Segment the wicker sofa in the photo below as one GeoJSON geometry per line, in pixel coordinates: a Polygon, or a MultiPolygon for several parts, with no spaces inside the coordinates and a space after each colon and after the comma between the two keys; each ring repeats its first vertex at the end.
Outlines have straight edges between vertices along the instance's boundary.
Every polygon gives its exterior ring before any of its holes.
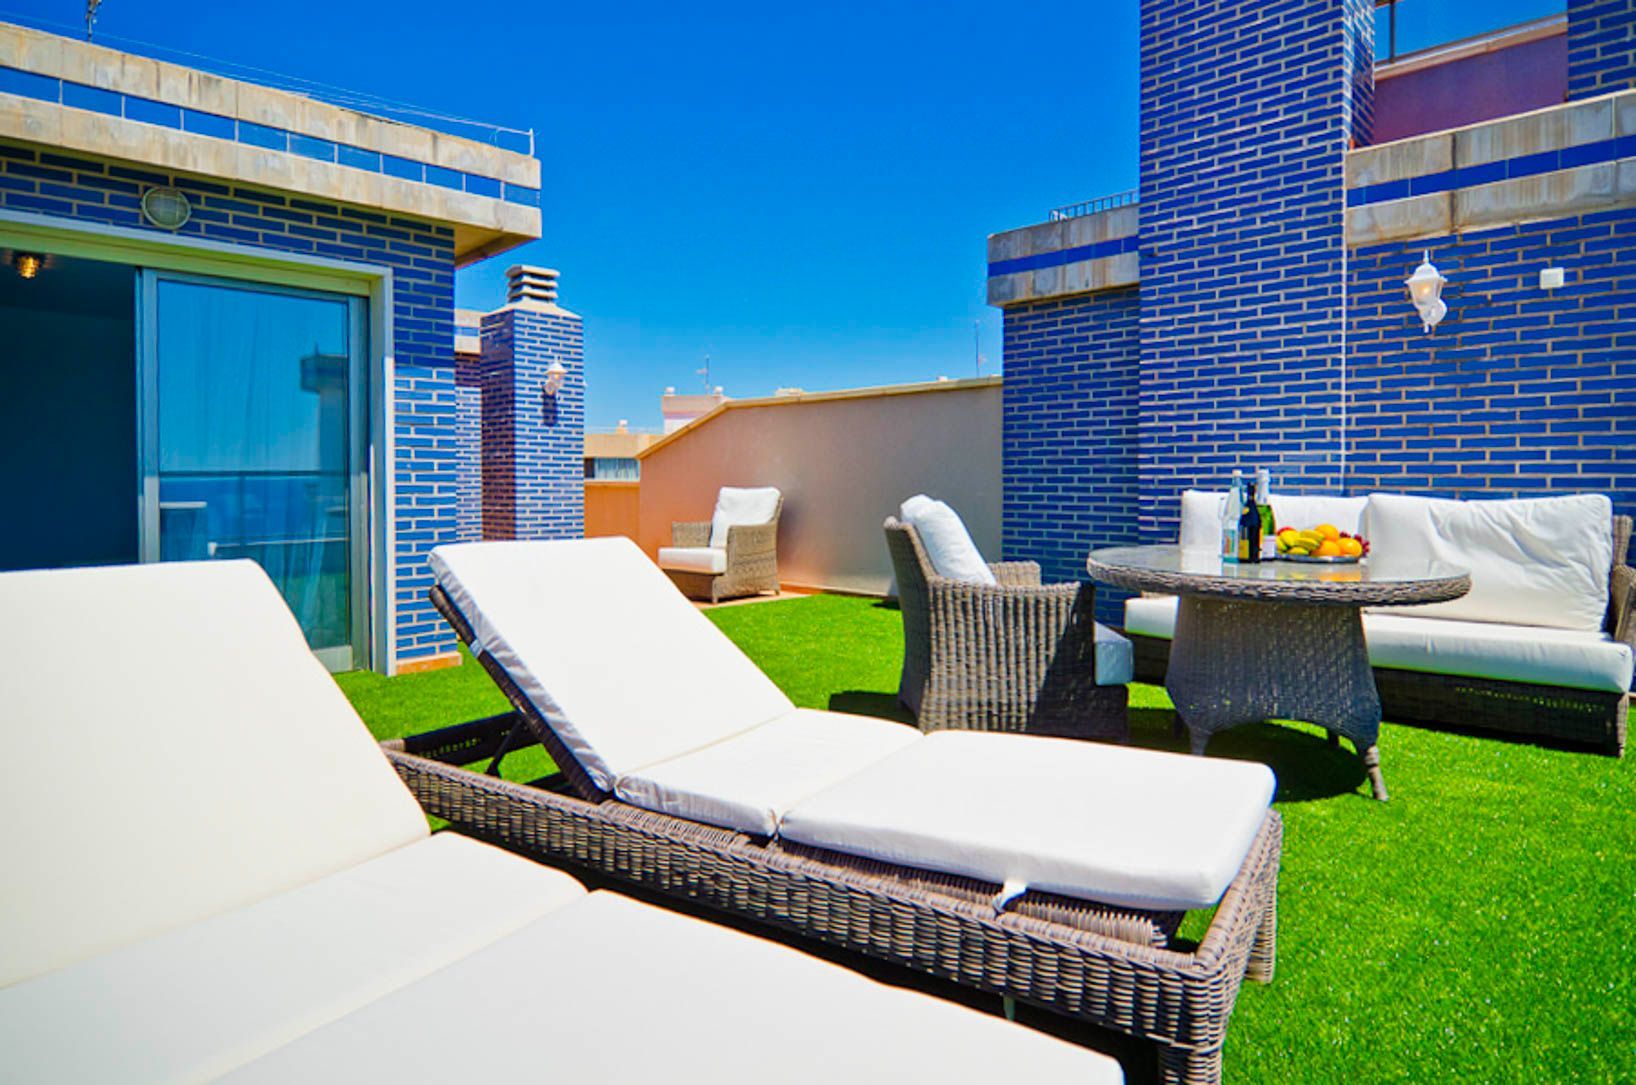
{"type": "Polygon", "coordinates": [[[1123,1075],[1112,1059],[977,1011],[879,983],[790,948],[606,891],[591,892],[569,875],[451,831],[430,835],[426,818],[307,644],[276,589],[257,565],[242,561],[0,574],[6,668],[0,671],[0,731],[11,755],[0,770],[0,806],[11,828],[0,840],[0,1082],[443,1082],[475,1080],[802,1082],[998,1079],[1021,1064],[1057,1080],[1116,1085],[1123,1075]]]}
{"type": "Polygon", "coordinates": [[[672,546],[659,548],[658,564],[686,596],[715,603],[724,600],[780,590],[777,557],[777,532],[784,498],[775,488],[747,489],[724,487],[719,493],[715,512],[711,520],[672,523],[672,546]]]}
{"type": "Polygon", "coordinates": [[[892,517],[883,523],[903,618],[905,651],[898,700],[915,715],[921,730],[962,729],[1006,731],[1119,741],[1128,739],[1127,686],[1133,674],[1131,646],[1121,635],[1094,621],[1094,588],[1089,582],[1043,585],[1037,562],[990,563],[996,585],[969,583],[938,576],[915,528],[892,517]]]}
{"type": "MultiPolygon", "coordinates": [[[[1636,574],[1627,563],[1632,518],[1612,515],[1611,504],[1597,494],[1507,502],[1451,502],[1379,493],[1365,498],[1274,496],[1274,510],[1280,522],[1308,526],[1327,520],[1344,530],[1363,531],[1378,553],[1383,545],[1408,550],[1420,548],[1473,570],[1473,594],[1452,604],[1364,614],[1364,626],[1384,716],[1392,721],[1482,729],[1586,745],[1619,757],[1624,750],[1636,643],[1636,574]],[[1561,545],[1583,555],[1579,577],[1561,545]],[[1540,583],[1528,583],[1537,569],[1540,583]]],[[[1148,596],[1126,601],[1125,630],[1135,649],[1138,679],[1163,682],[1176,613],[1174,597],[1148,596]]],[[[1181,545],[1205,546],[1216,536],[1212,516],[1220,496],[1191,491],[1182,500],[1181,545]]]]}

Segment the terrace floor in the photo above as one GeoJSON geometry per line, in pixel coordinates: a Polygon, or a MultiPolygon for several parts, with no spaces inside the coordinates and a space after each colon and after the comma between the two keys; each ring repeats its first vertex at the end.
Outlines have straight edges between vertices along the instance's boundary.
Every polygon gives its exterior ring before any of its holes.
{"type": "MultiPolygon", "coordinates": [[[[1317,728],[1268,724],[1218,735],[1211,756],[1262,759],[1279,775],[1278,807],[1285,820],[1277,979],[1269,986],[1246,985],[1229,1032],[1225,1078],[1233,1082],[1361,1081],[1636,1081],[1636,755],[1623,760],[1479,736],[1386,725],[1380,743],[1393,799],[1384,805],[1371,801],[1355,756],[1328,748],[1317,728]]],[[[875,600],[821,595],[707,612],[800,706],[908,719],[894,702],[902,646],[899,612],[875,600]]],[[[505,710],[506,705],[479,667],[469,666],[388,680],[368,672],[338,676],[341,686],[378,737],[392,737],[505,710]]],[[[1132,742],[1149,748],[1182,749],[1171,736],[1172,711],[1162,688],[1132,686],[1132,742]]],[[[507,778],[534,779],[550,767],[537,747],[506,760],[507,778]]],[[[1193,917],[1183,934],[1202,931],[1202,917],[1193,917]]],[[[1134,1083],[1148,1068],[1126,1064],[1134,1083]]]]}

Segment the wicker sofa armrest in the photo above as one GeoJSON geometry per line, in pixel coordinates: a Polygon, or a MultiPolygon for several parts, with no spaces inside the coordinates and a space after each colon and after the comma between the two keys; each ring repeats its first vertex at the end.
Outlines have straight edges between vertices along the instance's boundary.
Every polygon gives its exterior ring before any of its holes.
{"type": "Polygon", "coordinates": [[[1001,586],[1038,586],[1041,582],[1041,568],[1037,562],[1029,561],[989,562],[990,569],[1001,586]]]}
{"type": "Polygon", "coordinates": [[[1618,565],[1613,568],[1610,585],[1611,590],[1610,609],[1610,630],[1614,638],[1636,649],[1636,570],[1627,565],[1618,565]]]}
{"type": "Polygon", "coordinates": [[[672,545],[678,547],[703,547],[709,545],[711,521],[700,521],[698,522],[672,522],[672,545]]]}
{"type": "Polygon", "coordinates": [[[753,525],[737,525],[729,527],[727,534],[726,557],[728,568],[733,569],[743,561],[767,556],[776,552],[777,520],[768,523],[753,525]]]}

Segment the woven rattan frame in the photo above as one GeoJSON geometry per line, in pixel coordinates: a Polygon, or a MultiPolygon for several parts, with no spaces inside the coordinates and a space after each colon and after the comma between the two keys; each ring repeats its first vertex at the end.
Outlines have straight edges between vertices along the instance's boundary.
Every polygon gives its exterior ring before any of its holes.
{"type": "MultiPolygon", "coordinates": [[[[776,546],[778,526],[783,500],[780,495],[770,521],[764,524],[731,526],[727,531],[726,568],[721,575],[666,568],[666,573],[682,592],[690,598],[716,603],[724,600],[780,590],[776,546]]],[[[672,523],[672,545],[678,547],[709,547],[711,521],[672,523]]]]}
{"type": "MultiPolygon", "coordinates": [[[[1384,716],[1394,722],[1463,727],[1586,745],[1614,756],[1622,756],[1626,742],[1630,695],[1478,678],[1378,668],[1372,668],[1384,716]]],[[[1612,522],[1613,553],[1607,633],[1636,649],[1636,572],[1626,563],[1633,521],[1627,516],[1615,516],[1612,522]]],[[[1164,683],[1168,667],[1170,640],[1126,632],[1135,649],[1137,679],[1145,682],[1164,683]]]]}
{"type": "MultiPolygon", "coordinates": [[[[1272,811],[1196,948],[1167,947],[1179,916],[1139,913],[1029,892],[998,915],[990,904],[999,886],[780,844],[629,806],[596,789],[513,681],[485,652],[477,657],[518,711],[512,714],[382,744],[397,770],[428,813],[445,819],[460,831],[540,859],[575,866],[839,947],[1157,1043],[1162,1081],[1208,1085],[1219,1081],[1227,1026],[1243,978],[1271,982],[1276,954],[1276,891],[1282,836],[1281,820],[1272,811]],[[515,747],[519,730],[542,742],[563,772],[551,786],[521,785],[458,767],[515,747]]],[[[432,601],[469,645],[472,629],[441,589],[433,588],[432,601]]]]}
{"type": "Polygon", "coordinates": [[[1039,564],[1030,561],[990,564],[999,584],[991,587],[938,577],[914,528],[889,517],[883,528],[895,575],[904,628],[904,658],[898,700],[915,715],[922,730],[959,729],[1017,732],[1119,741],[1128,740],[1127,686],[1097,684],[1095,666],[1094,587],[1090,583],[1042,585],[1039,564]]]}

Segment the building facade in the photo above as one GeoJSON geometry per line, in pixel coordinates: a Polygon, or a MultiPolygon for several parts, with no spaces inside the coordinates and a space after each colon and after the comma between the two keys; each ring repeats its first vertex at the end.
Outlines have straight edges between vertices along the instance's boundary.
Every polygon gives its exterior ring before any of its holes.
{"type": "MultiPolygon", "coordinates": [[[[1182,488],[1220,488],[1233,469],[1270,468],[1285,491],[1360,493],[1383,488],[1468,498],[1604,491],[1622,513],[1636,505],[1636,153],[1636,0],[1571,0],[1563,17],[1383,63],[1377,92],[1372,5],[1365,0],[1292,0],[1250,5],[1210,0],[1142,0],[1140,193],[1075,207],[1049,221],[989,238],[989,300],[1005,312],[1005,556],[1038,560],[1057,577],[1082,576],[1085,552],[1099,545],[1173,539],[1182,488]],[[1428,335],[1402,286],[1426,253],[1447,278],[1448,318],[1428,335]],[[1562,269],[1560,288],[1540,272],[1562,269]],[[1407,138],[1377,142],[1377,129],[1407,138]]],[[[1098,606],[1104,620],[1119,620],[1119,595],[1107,591],[1098,606]]]]}
{"type": "Polygon", "coordinates": [[[540,162],[526,154],[329,105],[310,98],[3,23],[0,30],[0,313],[7,331],[0,355],[14,392],[0,405],[0,456],[15,514],[0,542],[0,569],[241,556],[260,562],[285,594],[319,656],[333,668],[413,669],[457,660],[453,638],[426,600],[431,547],[464,538],[577,536],[584,379],[579,318],[531,296],[483,318],[480,386],[456,366],[453,288],[455,269],[540,237],[540,162]]]}

